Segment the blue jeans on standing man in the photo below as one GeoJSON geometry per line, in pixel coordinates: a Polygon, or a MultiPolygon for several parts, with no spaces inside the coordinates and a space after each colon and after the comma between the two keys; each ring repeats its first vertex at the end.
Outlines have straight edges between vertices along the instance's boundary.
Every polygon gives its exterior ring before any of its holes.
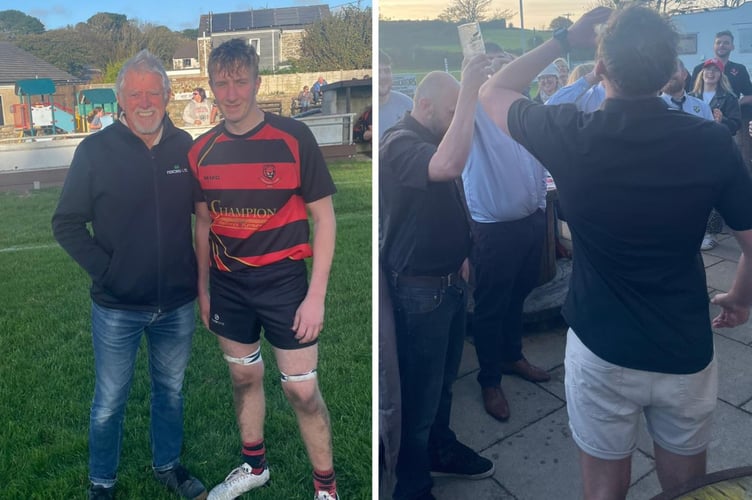
{"type": "Polygon", "coordinates": [[[90,414],[89,447],[89,478],[92,483],[112,487],[115,483],[121,448],[125,408],[133,377],[138,350],[144,332],[147,339],[151,385],[151,406],[150,439],[153,456],[153,468],[158,471],[168,470],[178,464],[183,440],[183,405],[182,386],[186,367],[189,359],[195,323],[194,301],[171,311],[155,312],[125,310],[108,308],[92,303],[92,335],[95,363],[95,391],[90,414]]]}
{"type": "Polygon", "coordinates": [[[392,296],[395,312],[395,324],[402,402],[402,422],[401,443],[396,469],[397,481],[393,498],[401,500],[416,498],[430,491],[433,483],[430,475],[431,457],[452,446],[456,440],[455,433],[449,428],[453,384],[457,376],[463,348],[465,325],[465,293],[462,287],[453,284],[445,287],[399,286],[392,285],[392,296]]]}

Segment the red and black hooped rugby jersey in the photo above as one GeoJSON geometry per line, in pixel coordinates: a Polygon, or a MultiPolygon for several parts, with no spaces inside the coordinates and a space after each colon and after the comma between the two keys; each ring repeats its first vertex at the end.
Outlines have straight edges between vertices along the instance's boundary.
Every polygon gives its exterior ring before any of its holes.
{"type": "Polygon", "coordinates": [[[211,213],[210,246],[211,265],[223,272],[267,265],[286,258],[300,260],[312,255],[306,204],[334,194],[336,189],[315,138],[306,125],[296,120],[266,113],[264,121],[252,130],[241,136],[230,134],[222,123],[197,139],[189,153],[189,164],[211,213]]]}

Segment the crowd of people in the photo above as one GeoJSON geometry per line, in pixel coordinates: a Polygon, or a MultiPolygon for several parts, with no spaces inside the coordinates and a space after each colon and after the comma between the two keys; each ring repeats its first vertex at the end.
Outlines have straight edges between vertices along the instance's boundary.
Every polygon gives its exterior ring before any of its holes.
{"type": "MultiPolygon", "coordinates": [[[[261,349],[261,330],[276,360],[284,393],[291,406],[312,468],[313,495],[316,500],[338,500],[329,414],[317,381],[319,336],[324,324],[324,305],[335,245],[334,184],[312,132],[301,122],[262,111],[255,101],[260,82],[259,59],[254,47],[237,38],[213,48],[208,60],[209,84],[224,120],[195,141],[169,119],[165,110],[171,95],[171,82],[160,61],[145,49],[124,63],[116,82],[116,96],[123,113],[112,125],[85,138],[76,149],[52,222],[55,239],[91,277],[91,319],[95,384],[89,424],[89,499],[114,499],[123,432],[125,410],[142,337],[146,336],[152,395],[150,428],[153,473],[157,481],[185,499],[229,500],[268,483],[270,476],[264,437],[265,403],[261,349]],[[229,368],[239,433],[240,465],[210,491],[180,461],[184,438],[182,386],[191,351],[197,301],[200,321],[215,335],[229,368]],[[305,259],[313,257],[309,281],[305,259]]],[[[194,91],[188,125],[209,117],[203,88],[194,91]]]]}
{"type": "Polygon", "coordinates": [[[517,58],[492,48],[464,63],[460,82],[446,72],[430,72],[418,85],[411,103],[390,89],[390,58],[380,54],[379,110],[380,386],[380,442],[387,494],[396,500],[431,500],[434,476],[482,479],[494,473],[494,464],[457,440],[449,416],[466,326],[467,293],[474,294],[472,332],[479,365],[478,380],[484,410],[498,421],[508,420],[511,411],[501,386],[503,374],[513,374],[531,381],[547,380],[550,375],[527,360],[521,349],[522,302],[536,283],[543,245],[546,175],[551,173],[571,235],[574,265],[562,314],[569,327],[564,361],[567,409],[572,437],[579,450],[583,494],[585,499],[626,498],[640,419],[644,418],[653,441],[658,479],[665,491],[703,475],[717,397],[718,371],[711,328],[733,327],[747,321],[752,303],[752,179],[734,138],[744,117],[740,109],[752,95],[747,71],[728,60],[734,44],[730,31],[716,34],[714,57],[698,65],[691,79],[677,54],[678,35],[672,26],[654,10],[633,6],[614,11],[600,6],[532,51],[517,58]],[[730,228],[742,251],[732,288],[711,300],[722,310],[711,322],[701,249],[708,249],[720,222],[730,228]],[[596,62],[570,71],[561,57],[573,49],[596,47],[596,62]],[[538,93],[532,100],[526,94],[532,81],[537,81],[538,93]],[[725,76],[731,67],[738,87],[725,76]]]}

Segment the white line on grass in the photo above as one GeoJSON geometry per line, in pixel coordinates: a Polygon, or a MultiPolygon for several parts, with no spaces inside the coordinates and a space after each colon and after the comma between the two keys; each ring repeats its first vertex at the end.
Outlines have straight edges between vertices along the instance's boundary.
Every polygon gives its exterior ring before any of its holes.
{"type": "Polygon", "coordinates": [[[0,253],[17,252],[31,250],[46,249],[57,248],[60,246],[56,244],[35,245],[17,246],[12,247],[0,248],[0,253]]]}

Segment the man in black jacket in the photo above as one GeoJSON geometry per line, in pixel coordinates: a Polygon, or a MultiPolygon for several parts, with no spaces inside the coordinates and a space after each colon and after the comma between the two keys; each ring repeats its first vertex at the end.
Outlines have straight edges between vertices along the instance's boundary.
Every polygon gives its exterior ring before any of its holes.
{"type": "Polygon", "coordinates": [[[151,437],[154,472],[156,479],[185,498],[206,498],[207,492],[201,482],[191,476],[179,461],[183,437],[183,409],[182,384],[189,357],[194,326],[194,302],[196,295],[196,260],[192,245],[191,217],[193,205],[192,182],[186,155],[193,142],[188,134],[176,128],[164,113],[171,94],[169,79],[159,61],[145,49],[125,63],[116,81],[116,95],[125,116],[111,126],[83,140],[76,151],[52,221],[54,235],[60,244],[91,277],[92,324],[95,376],[95,391],[90,416],[89,445],[89,499],[113,499],[122,435],[124,412],[142,334],[147,334],[152,393],[151,404],[151,437]]]}

